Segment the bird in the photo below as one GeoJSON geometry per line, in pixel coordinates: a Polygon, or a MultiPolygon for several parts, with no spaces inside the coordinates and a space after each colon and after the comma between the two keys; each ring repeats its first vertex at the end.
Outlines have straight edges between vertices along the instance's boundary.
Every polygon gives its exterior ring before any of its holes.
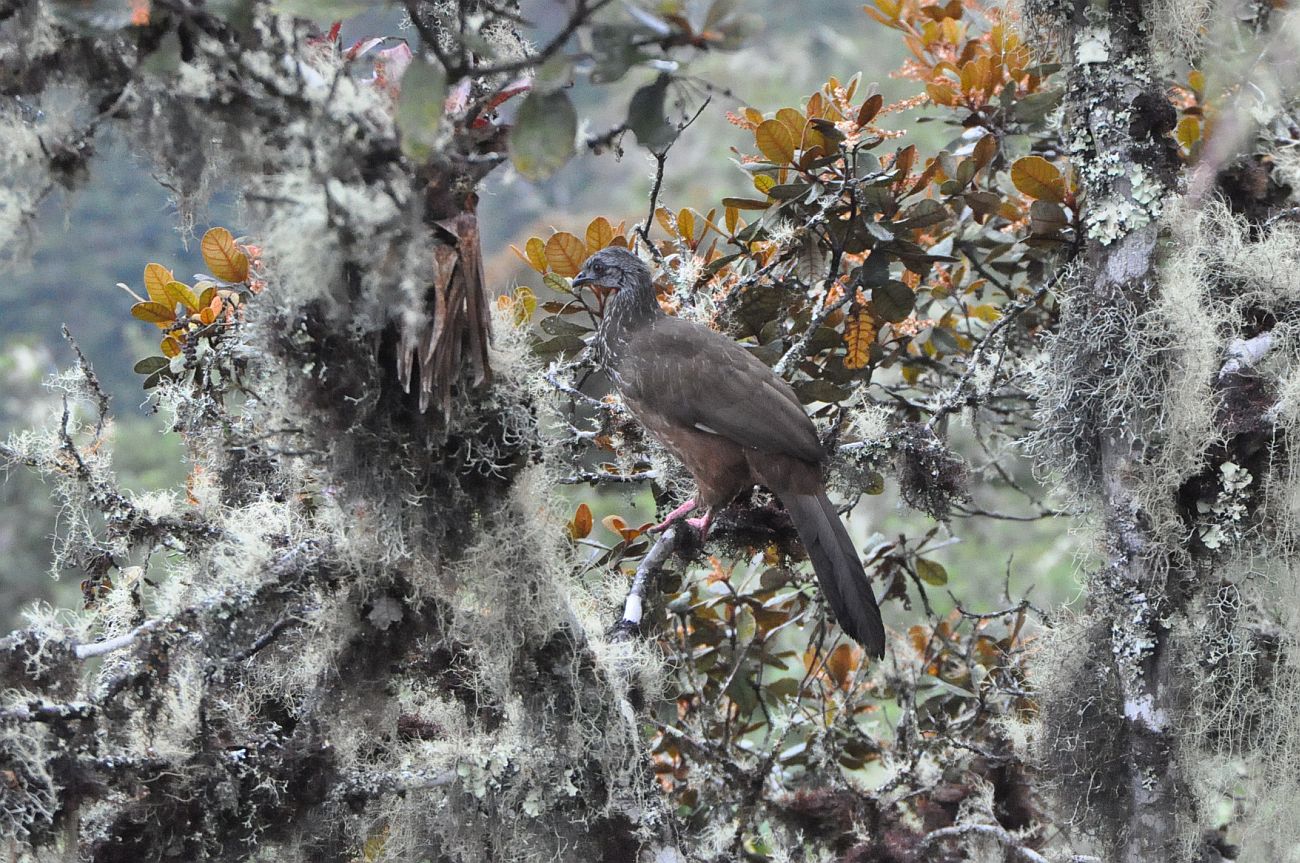
{"type": "Polygon", "coordinates": [[[613,245],[590,255],[572,281],[573,286],[594,286],[609,291],[593,344],[595,356],[634,417],[690,471],[698,487],[695,497],[673,511],[654,530],[663,530],[699,507],[705,515],[687,522],[705,537],[715,511],[758,484],[775,493],[787,512],[812,562],[822,593],[843,630],[876,658],[884,656],[885,634],[879,608],[856,549],[825,488],[821,469],[827,455],[814,426],[790,385],[737,342],[705,326],[666,313],[659,304],[649,266],[632,251],[613,245]]]}

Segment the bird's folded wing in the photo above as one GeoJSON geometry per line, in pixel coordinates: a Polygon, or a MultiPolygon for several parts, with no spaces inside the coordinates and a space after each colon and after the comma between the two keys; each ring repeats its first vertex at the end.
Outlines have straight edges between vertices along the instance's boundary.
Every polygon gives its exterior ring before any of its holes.
{"type": "Polygon", "coordinates": [[[824,455],[814,427],[789,385],[742,347],[725,336],[696,324],[667,316],[635,335],[619,374],[632,397],[671,422],[724,436],[740,445],[763,452],[788,454],[809,462],[819,462],[824,455]]]}

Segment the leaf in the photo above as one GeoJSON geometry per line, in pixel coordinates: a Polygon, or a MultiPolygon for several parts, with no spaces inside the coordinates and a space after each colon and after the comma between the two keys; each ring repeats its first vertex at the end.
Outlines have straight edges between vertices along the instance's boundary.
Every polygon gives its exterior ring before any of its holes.
{"type": "Polygon", "coordinates": [[[547,264],[544,252],[544,243],[539,237],[532,237],[527,241],[524,252],[512,244],[509,248],[526,264],[539,273],[546,274],[547,264]]]}
{"type": "Polygon", "coordinates": [[[1012,108],[1012,114],[1017,121],[1024,123],[1033,123],[1042,119],[1052,112],[1061,102],[1063,95],[1063,90],[1057,89],[1028,94],[1015,101],[1012,108]]]}
{"type": "Polygon", "coordinates": [[[576,295],[569,280],[554,273],[547,273],[543,278],[543,283],[549,288],[556,292],[571,295],[576,295]]]}
{"type": "Polygon", "coordinates": [[[151,356],[140,360],[134,365],[133,370],[136,374],[150,375],[164,368],[168,368],[170,364],[168,358],[161,356],[151,356]]]}
{"type": "Polygon", "coordinates": [[[401,79],[395,119],[400,135],[402,152],[411,159],[422,162],[429,158],[437,141],[439,127],[443,116],[448,91],[445,73],[440,64],[428,61],[417,54],[411,61],[401,79]]]}
{"type": "Polygon", "coordinates": [[[158,263],[148,263],[144,270],[143,281],[147,296],[151,301],[165,305],[167,301],[164,286],[174,278],[173,273],[158,263]]]}
{"type": "Polygon", "coordinates": [[[759,150],[770,161],[777,164],[788,164],[793,161],[795,148],[793,137],[786,125],[778,120],[765,120],[755,131],[755,139],[759,150]]]}
{"type": "Polygon", "coordinates": [[[627,125],[637,138],[637,142],[652,152],[663,153],[676,139],[679,130],[665,118],[665,98],[668,85],[672,79],[667,73],[661,73],[655,82],[638,89],[629,102],[627,125]]]}
{"type": "Polygon", "coordinates": [[[535,354],[542,357],[563,353],[568,354],[577,354],[586,348],[586,342],[580,337],[573,335],[560,335],[547,340],[541,340],[533,344],[532,349],[535,354]]]}
{"type": "Polygon", "coordinates": [[[565,320],[557,315],[543,318],[539,323],[541,330],[549,335],[584,335],[589,331],[589,327],[570,321],[565,320]]]}
{"type": "Polygon", "coordinates": [[[526,179],[535,182],[545,179],[565,164],[574,153],[574,141],[577,129],[577,114],[566,92],[561,91],[549,94],[529,93],[520,106],[510,135],[509,146],[513,167],[526,179]]]}
{"type": "Polygon", "coordinates": [[[591,221],[586,230],[586,244],[588,254],[592,254],[610,245],[614,237],[614,230],[608,219],[602,216],[591,221]]]}
{"type": "Polygon", "coordinates": [[[916,558],[916,571],[919,578],[923,581],[933,586],[942,586],[948,583],[948,575],[945,568],[941,564],[927,559],[916,558]]]}
{"type": "Polygon", "coordinates": [[[1175,131],[1175,138],[1184,149],[1190,151],[1201,138],[1201,126],[1199,118],[1190,115],[1184,117],[1179,121],[1175,131]]]}
{"type": "Polygon", "coordinates": [[[687,208],[682,208],[677,215],[677,224],[680,235],[689,242],[693,240],[694,236],[694,215],[691,210],[687,208]]]}
{"type": "Polygon", "coordinates": [[[1064,200],[1065,186],[1063,177],[1058,169],[1050,162],[1040,156],[1028,156],[1017,159],[1011,168],[1011,179],[1016,188],[1022,193],[1032,198],[1058,203],[1064,200]]]}
{"type": "Polygon", "coordinates": [[[825,379],[814,379],[814,380],[798,382],[792,386],[801,404],[808,404],[813,402],[836,403],[842,401],[850,395],[851,391],[847,388],[838,386],[825,379]]]}
{"type": "Polygon", "coordinates": [[[566,232],[558,232],[550,237],[545,244],[544,250],[547,263],[556,274],[569,278],[576,276],[587,256],[585,243],[574,234],[566,232]]]}
{"type": "Polygon", "coordinates": [[[515,290],[513,298],[514,323],[517,327],[525,325],[532,318],[537,306],[537,299],[533,291],[525,286],[520,286],[515,290]]]}
{"type": "Polygon", "coordinates": [[[155,302],[149,302],[135,303],[131,309],[132,316],[142,321],[159,325],[168,325],[175,321],[175,313],[172,307],[155,302]]]}
{"type": "Polygon", "coordinates": [[[825,663],[826,671],[837,687],[842,689],[846,687],[854,670],[858,664],[858,658],[852,646],[846,643],[841,643],[828,656],[825,663]]]}
{"type": "Polygon", "coordinates": [[[874,324],[867,309],[863,308],[850,315],[845,325],[844,338],[846,352],[843,362],[844,367],[850,369],[862,369],[869,363],[871,345],[874,341],[875,331],[874,324]]]}
{"type": "Polygon", "coordinates": [[[875,94],[865,100],[859,110],[856,120],[858,127],[867,126],[879,113],[883,105],[883,98],[881,94],[875,94]]]}
{"type": "Polygon", "coordinates": [[[238,248],[230,231],[223,227],[213,227],[205,233],[200,244],[201,254],[210,272],[221,281],[229,283],[243,282],[248,278],[248,257],[238,248]]]}
{"type": "Polygon", "coordinates": [[[956,100],[956,92],[953,87],[946,84],[936,82],[926,83],[926,91],[932,102],[939,105],[950,106],[955,104],[956,100]]]}
{"type": "Polygon", "coordinates": [[[761,201],[750,199],[731,197],[724,197],[722,201],[723,206],[730,209],[741,210],[764,210],[771,206],[771,202],[767,201],[761,201]]]}
{"type": "Polygon", "coordinates": [[[777,186],[776,182],[774,178],[765,174],[758,174],[753,177],[753,186],[761,193],[766,194],[770,194],[771,190],[777,186]]]}
{"type": "Polygon", "coordinates": [[[581,503],[577,508],[573,518],[568,525],[568,534],[571,539],[579,539],[587,537],[591,532],[594,525],[592,512],[587,503],[581,503]]]}
{"type": "Polygon", "coordinates": [[[525,253],[528,261],[531,266],[540,273],[545,273],[548,266],[547,259],[545,253],[545,244],[539,237],[531,237],[527,242],[525,248],[525,253]]]}
{"type": "Polygon", "coordinates": [[[901,281],[891,280],[884,284],[872,289],[872,310],[882,319],[891,323],[904,320],[911,312],[915,303],[915,296],[912,290],[901,281]]]}
{"type": "Polygon", "coordinates": [[[990,133],[980,138],[973,149],[972,156],[977,167],[982,168],[990,164],[996,155],[998,148],[998,140],[994,134],[990,133]]]}
{"type": "Polygon", "coordinates": [[[927,198],[919,201],[902,214],[903,218],[894,225],[899,229],[912,229],[929,227],[944,222],[949,218],[950,214],[946,207],[940,202],[934,199],[927,198]]]}
{"type": "Polygon", "coordinates": [[[1033,234],[1053,234],[1069,227],[1069,220],[1063,208],[1055,203],[1039,200],[1032,203],[1030,209],[1030,229],[1033,234]]]}
{"type": "Polygon", "coordinates": [[[170,359],[180,355],[182,350],[180,342],[171,335],[165,337],[161,342],[160,348],[164,356],[170,359]]]}
{"type": "Polygon", "coordinates": [[[164,291],[169,305],[174,306],[179,303],[190,313],[197,312],[201,307],[199,299],[188,285],[178,281],[172,280],[164,285],[164,291]]]}

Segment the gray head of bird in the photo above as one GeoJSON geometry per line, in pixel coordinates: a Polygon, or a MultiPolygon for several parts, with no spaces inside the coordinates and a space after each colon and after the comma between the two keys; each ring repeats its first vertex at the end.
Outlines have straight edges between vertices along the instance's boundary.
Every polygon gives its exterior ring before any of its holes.
{"type": "Polygon", "coordinates": [[[605,289],[611,293],[605,304],[605,315],[621,321],[625,325],[662,314],[655,291],[652,274],[648,265],[634,253],[621,247],[612,246],[601,250],[590,256],[572,282],[575,287],[586,286],[605,289]]]}

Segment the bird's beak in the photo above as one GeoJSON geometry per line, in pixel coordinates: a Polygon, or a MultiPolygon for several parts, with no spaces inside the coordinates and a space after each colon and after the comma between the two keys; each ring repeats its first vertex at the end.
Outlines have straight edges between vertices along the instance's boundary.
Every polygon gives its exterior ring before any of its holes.
{"type": "Polygon", "coordinates": [[[595,278],[584,267],[572,280],[572,286],[577,287],[596,284],[595,278]]]}

